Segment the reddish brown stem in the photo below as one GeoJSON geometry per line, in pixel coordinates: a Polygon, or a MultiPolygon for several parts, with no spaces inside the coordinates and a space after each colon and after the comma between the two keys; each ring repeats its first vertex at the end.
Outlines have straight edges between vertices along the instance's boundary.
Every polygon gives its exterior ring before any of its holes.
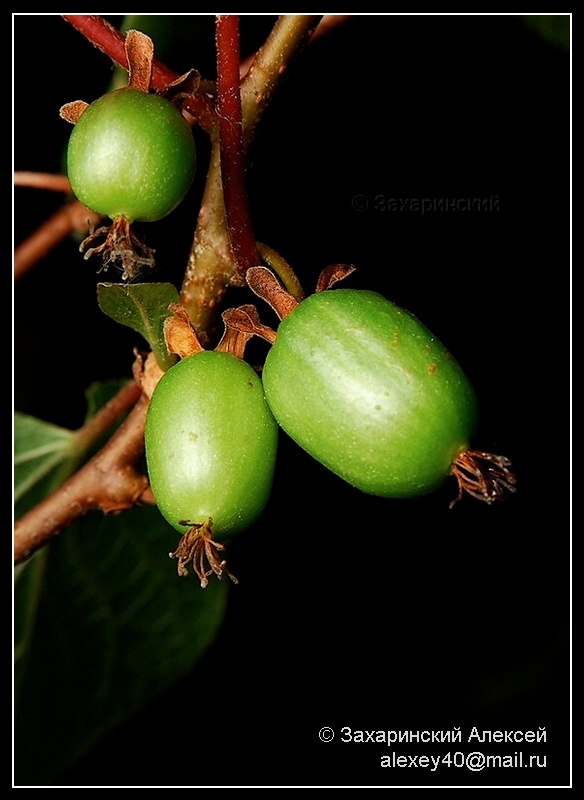
{"type": "Polygon", "coordinates": [[[75,433],[77,445],[86,451],[101,437],[105,434],[120,417],[137,403],[142,392],[140,384],[135,380],[130,380],[75,433]]]}
{"type": "Polygon", "coordinates": [[[242,112],[239,79],[240,60],[239,31],[239,17],[235,15],[218,15],[216,19],[217,97],[217,110],[220,146],[221,175],[226,219],[231,245],[237,264],[238,271],[243,278],[248,267],[259,264],[248,200],[245,173],[245,154],[242,123],[242,112]]]}
{"type": "MultiPolygon", "coordinates": [[[[125,47],[125,36],[99,15],[77,15],[65,14],[61,16],[89,40],[96,47],[123,67],[128,69],[128,64],[125,47]]],[[[206,95],[201,93],[197,93],[188,97],[184,103],[184,107],[206,131],[211,131],[215,126],[216,122],[212,103],[206,95]]],[[[162,91],[170,84],[177,80],[180,76],[161,62],[154,58],[152,62],[152,70],[151,87],[157,91],[162,91]]]]}
{"type": "Polygon", "coordinates": [[[64,175],[58,174],[28,171],[15,171],[13,177],[14,186],[36,188],[67,193],[71,191],[70,183],[68,177],[64,175]]]}

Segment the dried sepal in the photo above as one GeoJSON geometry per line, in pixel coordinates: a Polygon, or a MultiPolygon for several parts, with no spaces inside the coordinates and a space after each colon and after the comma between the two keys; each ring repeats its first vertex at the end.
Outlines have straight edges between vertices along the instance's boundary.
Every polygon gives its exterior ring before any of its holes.
{"type": "Polygon", "coordinates": [[[134,348],[134,353],[135,359],[132,365],[132,372],[134,379],[140,386],[144,395],[150,399],[158,382],[164,373],[160,367],[153,353],[151,352],[147,354],[142,353],[134,348]]]}
{"type": "Polygon", "coordinates": [[[281,320],[294,310],[299,302],[285,289],[282,286],[276,277],[267,267],[258,266],[249,268],[246,273],[246,281],[249,287],[255,294],[268,303],[281,320]]]}
{"type": "Polygon", "coordinates": [[[172,103],[176,107],[181,110],[186,101],[193,96],[200,90],[201,84],[201,75],[196,69],[191,69],[170,83],[159,93],[172,103]]]}
{"type": "Polygon", "coordinates": [[[166,345],[169,352],[177,355],[181,358],[185,358],[196,353],[200,352],[204,349],[188,317],[188,313],[184,307],[178,304],[172,304],[170,307],[171,315],[166,318],[163,325],[164,336],[166,345]]]}
{"type": "Polygon", "coordinates": [[[333,264],[323,269],[317,281],[316,292],[321,292],[329,289],[336,283],[344,279],[356,269],[353,265],[339,264],[333,264]]]}
{"type": "Polygon", "coordinates": [[[228,352],[243,359],[246,343],[254,336],[258,336],[271,343],[275,341],[276,333],[273,329],[261,323],[257,310],[252,304],[246,304],[239,307],[226,309],[222,314],[225,329],[222,338],[214,350],[228,352]]]}
{"type": "Polygon", "coordinates": [[[64,104],[59,110],[59,114],[61,118],[70,123],[75,125],[83,112],[87,109],[89,105],[87,102],[81,100],[77,100],[64,104]]]}
{"type": "Polygon", "coordinates": [[[132,29],[127,32],[125,42],[125,50],[128,63],[128,87],[147,93],[149,92],[151,83],[154,46],[151,38],[140,31],[132,29]]]}

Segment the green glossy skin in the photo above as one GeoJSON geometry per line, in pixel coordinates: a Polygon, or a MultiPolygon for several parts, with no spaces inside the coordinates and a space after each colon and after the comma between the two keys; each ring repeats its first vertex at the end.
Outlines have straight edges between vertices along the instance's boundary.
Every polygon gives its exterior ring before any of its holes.
{"type": "Polygon", "coordinates": [[[265,401],[261,381],[248,363],[228,353],[205,351],[184,359],[169,369],[157,384],[148,409],[145,432],[146,459],[151,487],[160,512],[177,531],[184,533],[188,530],[181,520],[200,525],[212,517],[214,539],[226,538],[250,526],[263,511],[271,490],[277,447],[278,427],[265,401]]]}
{"type": "Polygon", "coordinates": [[[190,126],[175,107],[163,97],[129,88],[122,88],[108,93],[92,103],[82,114],[74,127],[69,140],[67,156],[67,172],[75,196],[90,209],[114,219],[121,216],[130,221],[154,221],[162,218],[172,211],[183,199],[193,180],[196,163],[195,144],[190,126]]]}
{"type": "Polygon", "coordinates": [[[417,496],[435,489],[448,477],[453,459],[467,448],[477,420],[476,395],[458,364],[440,342],[413,316],[376,293],[362,290],[334,289],[309,296],[281,321],[275,342],[268,353],[262,375],[266,397],[274,415],[285,432],[317,460],[352,485],[369,494],[396,498],[417,496]]]}

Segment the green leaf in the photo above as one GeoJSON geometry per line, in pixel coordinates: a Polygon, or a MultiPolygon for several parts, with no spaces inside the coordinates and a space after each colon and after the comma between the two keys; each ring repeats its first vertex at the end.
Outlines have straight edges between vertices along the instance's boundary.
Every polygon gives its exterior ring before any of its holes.
{"type": "Polygon", "coordinates": [[[75,448],[75,434],[71,431],[18,412],[14,413],[14,502],[18,503],[25,495],[32,492],[36,499],[40,499],[39,495],[44,496],[47,491],[47,477],[54,487],[62,480],[65,473],[69,473],[77,459],[78,454],[75,448]],[[42,492],[34,491],[42,486],[42,492]]]}
{"type": "Polygon", "coordinates": [[[96,511],[65,532],[34,557],[15,590],[16,665],[14,711],[14,768],[16,784],[40,785],[53,783],[59,774],[111,730],[190,671],[215,637],[224,615],[229,589],[229,583],[214,581],[203,591],[195,577],[179,578],[168,552],[176,547],[176,533],[153,507],[141,507],[108,518],[96,511]]]}
{"type": "Polygon", "coordinates": [[[97,287],[98,304],[102,311],[116,321],[134,330],[144,337],[149,344],[161,369],[166,370],[176,362],[176,356],[168,352],[164,339],[163,328],[164,321],[169,315],[170,304],[179,302],[179,296],[175,287],[168,283],[121,284],[109,283],[99,283],[97,287]]]}

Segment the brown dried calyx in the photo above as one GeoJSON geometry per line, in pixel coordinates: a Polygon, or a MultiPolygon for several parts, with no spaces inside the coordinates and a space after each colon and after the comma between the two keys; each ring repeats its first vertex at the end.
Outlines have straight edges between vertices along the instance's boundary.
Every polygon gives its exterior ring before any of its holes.
{"type": "Polygon", "coordinates": [[[504,497],[507,491],[515,493],[517,480],[510,468],[512,463],[507,457],[474,450],[467,450],[459,455],[454,461],[451,470],[458,482],[459,491],[457,497],[450,504],[451,509],[466,493],[489,504],[501,501],[504,497]]]}
{"type": "Polygon", "coordinates": [[[84,260],[88,259],[96,253],[102,256],[102,269],[106,271],[110,263],[120,262],[123,269],[121,280],[134,279],[142,267],[154,267],[154,251],[139,240],[133,232],[130,221],[123,217],[117,217],[111,225],[101,227],[96,230],[91,230],[90,235],[83,240],[79,247],[80,252],[84,253],[84,260]],[[94,244],[102,237],[104,241],[100,244],[94,244]]]}
{"type": "MultiPolygon", "coordinates": [[[[252,291],[269,305],[281,320],[291,313],[301,301],[286,289],[270,269],[263,266],[249,267],[246,273],[246,283],[252,291]]],[[[344,279],[354,271],[354,265],[338,264],[333,264],[322,270],[318,279],[316,289],[316,293],[328,290],[336,283],[344,279]]]]}
{"type": "Polygon", "coordinates": [[[210,518],[203,523],[193,523],[186,521],[182,521],[178,524],[189,526],[188,531],[181,537],[177,549],[169,554],[170,557],[178,559],[177,568],[178,575],[182,577],[188,575],[188,566],[190,563],[199,580],[202,588],[206,588],[209,582],[208,577],[215,574],[220,580],[225,573],[236,585],[239,581],[227,568],[225,560],[221,559],[219,554],[225,549],[223,544],[212,539],[212,525],[214,521],[210,518]]]}
{"type": "MultiPolygon", "coordinates": [[[[245,350],[247,343],[254,335],[259,336],[271,341],[275,338],[275,332],[261,323],[255,306],[246,304],[238,307],[226,309],[222,314],[224,330],[220,340],[213,350],[219,352],[227,352],[241,359],[245,357],[245,350]]],[[[172,304],[169,309],[171,313],[164,321],[164,337],[168,351],[177,355],[182,359],[205,350],[191,322],[187,310],[179,304],[172,304]]]]}

